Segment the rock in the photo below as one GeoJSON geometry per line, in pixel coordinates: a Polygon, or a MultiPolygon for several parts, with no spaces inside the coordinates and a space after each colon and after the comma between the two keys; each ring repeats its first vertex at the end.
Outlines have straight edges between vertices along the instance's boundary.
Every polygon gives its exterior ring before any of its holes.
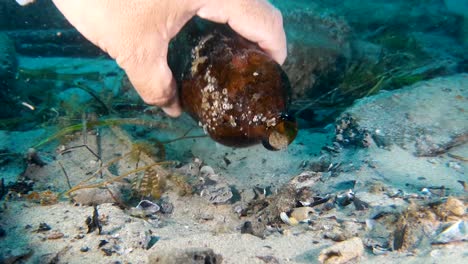
{"type": "Polygon", "coordinates": [[[47,239],[52,240],[60,239],[60,238],[64,237],[64,234],[62,232],[56,231],[52,231],[47,237],[47,239]]]}
{"type": "Polygon", "coordinates": [[[310,207],[296,207],[298,208],[294,208],[290,215],[290,216],[294,218],[298,221],[300,222],[302,221],[306,221],[310,219],[310,213],[312,213],[315,211],[310,207]]]}
{"type": "Polygon", "coordinates": [[[215,174],[215,173],[214,169],[210,166],[204,165],[206,166],[201,167],[199,173],[201,177],[206,177],[211,178],[209,177],[215,174]]]}
{"type": "Polygon", "coordinates": [[[119,184],[114,183],[108,186],[108,189],[101,188],[97,188],[81,189],[76,191],[72,193],[72,197],[74,202],[79,204],[86,205],[97,205],[107,203],[115,203],[116,199],[121,202],[123,195],[119,184]],[[112,193],[112,196],[109,191],[109,189],[112,193]]]}
{"type": "Polygon", "coordinates": [[[189,264],[217,264],[222,263],[222,256],[214,253],[213,249],[205,248],[187,248],[185,249],[155,249],[155,252],[151,254],[148,258],[148,263],[155,264],[157,263],[172,264],[184,263],[189,264]]]}
{"type": "Polygon", "coordinates": [[[441,231],[434,239],[432,243],[435,244],[444,244],[452,242],[464,241],[468,241],[468,222],[466,221],[457,221],[441,231]]]}
{"type": "Polygon", "coordinates": [[[350,261],[359,259],[364,253],[364,248],[362,240],[358,237],[355,237],[348,240],[341,242],[335,244],[321,251],[318,259],[320,263],[329,264],[336,264],[349,263],[350,261]]]}
{"type": "Polygon", "coordinates": [[[346,113],[341,117],[340,117],[336,123],[335,129],[336,131],[336,135],[335,140],[339,143],[344,146],[348,146],[369,147],[373,141],[371,138],[371,134],[365,129],[360,128],[358,124],[356,119],[348,113],[346,113]]]}
{"type": "Polygon", "coordinates": [[[220,204],[229,202],[229,201],[233,196],[233,194],[230,187],[226,184],[220,183],[221,184],[211,185],[205,186],[201,192],[200,195],[211,203],[216,204],[220,204]]]}
{"type": "Polygon", "coordinates": [[[361,99],[346,111],[356,120],[356,125],[374,134],[378,132],[390,142],[410,151],[419,156],[435,156],[442,153],[455,144],[459,143],[468,132],[464,116],[456,113],[465,108],[466,100],[458,100],[457,96],[462,98],[467,94],[468,80],[468,74],[461,74],[443,78],[438,78],[417,83],[398,90],[387,92],[382,92],[376,95],[361,99]]]}
{"type": "MultiPolygon", "coordinates": [[[[306,9],[302,6],[293,7],[289,6],[283,8],[283,13],[285,28],[288,39],[288,57],[283,67],[290,78],[292,90],[292,99],[303,99],[307,97],[311,97],[321,93],[326,93],[325,89],[330,89],[337,81],[339,73],[350,59],[351,55],[350,34],[350,28],[345,20],[327,11],[317,9],[309,2],[306,9]]],[[[286,3],[278,2],[277,5],[280,7],[286,3]]]]}
{"type": "Polygon", "coordinates": [[[151,233],[147,226],[142,225],[140,222],[133,222],[125,225],[125,228],[122,228],[118,233],[120,241],[124,241],[126,245],[121,245],[121,253],[129,250],[138,248],[147,249],[150,244],[152,237],[151,233]]]}
{"type": "Polygon", "coordinates": [[[456,216],[462,216],[465,214],[466,210],[466,208],[462,201],[452,197],[449,197],[446,202],[445,204],[445,208],[451,213],[456,216]]]}

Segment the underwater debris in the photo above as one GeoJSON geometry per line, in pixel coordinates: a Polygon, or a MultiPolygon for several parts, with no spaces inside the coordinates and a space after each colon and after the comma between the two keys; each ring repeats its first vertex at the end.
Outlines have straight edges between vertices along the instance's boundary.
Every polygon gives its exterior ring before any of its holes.
{"type": "Polygon", "coordinates": [[[466,214],[466,210],[467,208],[462,201],[456,198],[452,197],[448,197],[444,204],[443,202],[439,205],[434,206],[434,212],[441,218],[445,221],[456,220],[460,217],[466,214]]]}
{"type": "MultiPolygon", "coordinates": [[[[187,65],[181,81],[180,96],[183,108],[192,116],[212,139],[224,145],[236,147],[244,147],[261,143],[269,150],[278,150],[286,148],[294,139],[297,133],[297,126],[292,117],[288,116],[288,94],[290,85],[286,75],[278,64],[260,49],[259,46],[243,38],[226,26],[210,24],[212,30],[202,34],[192,51],[191,63],[187,65]]],[[[199,21],[195,20],[186,27],[195,27],[199,21]]]]}
{"type": "Polygon", "coordinates": [[[150,197],[154,199],[159,199],[162,195],[165,189],[166,185],[167,174],[164,172],[151,167],[146,170],[141,178],[137,178],[133,181],[132,188],[136,195],[143,197],[150,197]]]}
{"type": "Polygon", "coordinates": [[[45,166],[46,164],[40,157],[36,149],[32,148],[29,148],[27,153],[26,157],[28,164],[32,164],[41,167],[45,166]]]}
{"type": "Polygon", "coordinates": [[[353,146],[364,147],[368,147],[372,144],[373,140],[372,141],[371,133],[365,129],[360,128],[356,120],[350,113],[346,113],[340,117],[336,123],[335,129],[336,133],[335,140],[339,143],[345,147],[353,146]]]}
{"type": "Polygon", "coordinates": [[[221,183],[221,184],[212,185],[208,185],[203,188],[200,193],[200,196],[204,198],[211,203],[215,204],[219,204],[228,203],[231,199],[233,196],[233,194],[230,187],[226,184],[221,183]]]}
{"type": "Polygon", "coordinates": [[[93,208],[93,213],[92,217],[89,216],[87,217],[85,222],[88,228],[88,229],[87,233],[91,233],[97,229],[98,231],[98,235],[100,235],[102,231],[102,227],[101,223],[99,219],[99,215],[98,210],[96,204],[93,208]]]}
{"type": "Polygon", "coordinates": [[[130,208],[128,212],[132,216],[142,218],[152,217],[155,214],[160,211],[161,207],[159,205],[148,200],[141,200],[136,207],[134,207],[130,208]]]}
{"type": "Polygon", "coordinates": [[[52,229],[47,223],[43,222],[42,221],[39,225],[38,229],[35,230],[35,232],[43,232],[48,231],[52,229]]]}
{"type": "Polygon", "coordinates": [[[343,194],[340,194],[336,196],[335,201],[336,204],[342,207],[344,207],[352,203],[355,207],[356,210],[361,211],[369,208],[369,204],[359,199],[352,190],[349,190],[343,194]]]}
{"type": "Polygon", "coordinates": [[[15,193],[20,195],[24,195],[27,194],[33,190],[34,181],[26,179],[18,179],[17,181],[8,185],[7,185],[6,189],[7,189],[9,193],[15,193]]]}
{"type": "Polygon", "coordinates": [[[27,199],[40,204],[41,205],[45,206],[46,205],[50,205],[58,203],[58,194],[55,193],[50,190],[45,190],[47,191],[39,192],[34,191],[25,196],[27,199]]]}
{"type": "Polygon", "coordinates": [[[314,212],[314,210],[310,207],[304,206],[306,207],[300,207],[294,208],[290,214],[290,216],[300,222],[310,220],[310,214],[314,212]]]}
{"type": "Polygon", "coordinates": [[[64,237],[64,233],[57,231],[52,231],[49,235],[48,233],[47,239],[50,240],[54,240],[59,239],[64,237]]]}
{"type": "Polygon", "coordinates": [[[359,237],[355,237],[348,240],[341,242],[339,242],[321,251],[318,259],[320,263],[327,264],[341,264],[350,263],[350,261],[354,261],[359,259],[364,253],[364,246],[362,241],[359,237]]]}
{"type": "Polygon", "coordinates": [[[453,242],[464,241],[468,241],[468,222],[460,220],[454,223],[452,223],[447,226],[440,231],[433,240],[432,243],[435,244],[445,244],[453,242]]]}
{"type": "Polygon", "coordinates": [[[314,198],[309,188],[322,178],[322,173],[318,172],[306,171],[293,178],[292,180],[283,186],[275,193],[269,196],[258,197],[258,199],[250,201],[245,208],[241,208],[240,215],[243,216],[247,216],[252,220],[249,220],[253,234],[263,238],[267,232],[267,228],[269,225],[274,226],[281,225],[281,223],[285,223],[289,225],[295,225],[301,220],[305,220],[304,213],[308,211],[310,207],[303,207],[307,209],[298,209],[296,217],[300,218],[298,219],[290,217],[289,213],[300,204],[305,204],[314,205],[314,198]]]}

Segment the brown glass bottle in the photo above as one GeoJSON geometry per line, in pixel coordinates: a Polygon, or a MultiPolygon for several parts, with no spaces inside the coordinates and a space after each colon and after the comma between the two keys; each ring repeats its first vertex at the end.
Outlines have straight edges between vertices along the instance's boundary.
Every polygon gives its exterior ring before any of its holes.
{"type": "Polygon", "coordinates": [[[261,143],[267,148],[273,150],[283,149],[293,141],[297,133],[297,125],[287,114],[288,93],[290,87],[288,78],[280,66],[255,44],[241,37],[225,25],[209,24],[205,29],[193,31],[190,37],[195,40],[190,52],[191,56],[179,79],[180,97],[184,110],[193,117],[212,139],[224,145],[236,147],[244,147],[261,143]]]}

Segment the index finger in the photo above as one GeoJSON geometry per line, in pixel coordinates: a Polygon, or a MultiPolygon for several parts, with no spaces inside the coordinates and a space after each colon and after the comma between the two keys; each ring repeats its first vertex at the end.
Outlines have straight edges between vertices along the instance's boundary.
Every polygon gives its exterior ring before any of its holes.
{"type": "Polygon", "coordinates": [[[276,61],[281,64],[285,61],[287,53],[286,37],[283,26],[283,20],[280,11],[268,2],[264,0],[247,0],[229,1],[207,0],[205,4],[198,10],[197,15],[203,18],[214,22],[223,23],[228,23],[232,29],[250,41],[255,42],[276,61]]]}

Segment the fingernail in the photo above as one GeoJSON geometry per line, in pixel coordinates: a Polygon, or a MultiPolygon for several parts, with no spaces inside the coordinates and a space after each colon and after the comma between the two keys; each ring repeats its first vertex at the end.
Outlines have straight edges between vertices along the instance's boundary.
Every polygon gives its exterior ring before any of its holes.
{"type": "Polygon", "coordinates": [[[172,100],[169,104],[163,107],[162,108],[162,109],[168,116],[173,117],[177,117],[181,115],[182,111],[179,101],[176,99],[177,100],[172,100]]]}
{"type": "Polygon", "coordinates": [[[177,117],[181,115],[182,111],[180,107],[162,107],[162,109],[168,116],[173,117],[177,117]]]}

